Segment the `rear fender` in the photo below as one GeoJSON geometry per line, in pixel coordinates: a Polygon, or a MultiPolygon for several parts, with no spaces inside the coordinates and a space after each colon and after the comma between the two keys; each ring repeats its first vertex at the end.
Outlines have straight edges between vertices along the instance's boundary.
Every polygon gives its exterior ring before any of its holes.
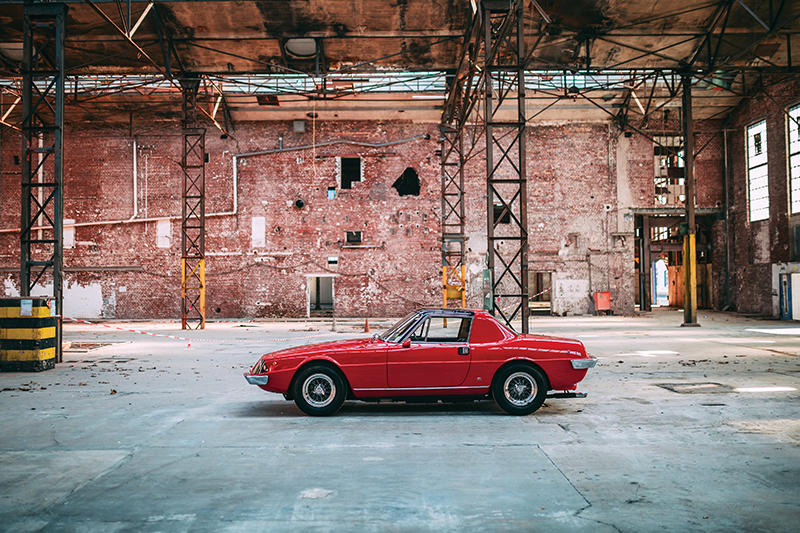
{"type": "Polygon", "coordinates": [[[494,383],[497,376],[501,371],[503,369],[511,365],[523,363],[537,369],[541,373],[545,380],[547,390],[551,390],[551,386],[548,374],[545,371],[541,366],[532,360],[524,357],[517,357],[510,360],[501,365],[496,371],[492,379],[492,390],[494,387],[494,383]]]}

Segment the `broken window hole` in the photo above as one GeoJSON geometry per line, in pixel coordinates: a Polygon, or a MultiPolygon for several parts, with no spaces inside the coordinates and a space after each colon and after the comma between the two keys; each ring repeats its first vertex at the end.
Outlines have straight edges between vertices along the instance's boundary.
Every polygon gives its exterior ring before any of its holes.
{"type": "Polygon", "coordinates": [[[399,196],[419,196],[420,192],[420,182],[417,171],[409,166],[398,179],[393,183],[392,187],[395,188],[399,196]]]}
{"type": "Polygon", "coordinates": [[[510,224],[511,222],[510,210],[506,208],[502,203],[494,203],[494,224],[510,224]]]}
{"type": "Polygon", "coordinates": [[[360,244],[362,241],[362,231],[346,231],[346,244],[360,244]]]}

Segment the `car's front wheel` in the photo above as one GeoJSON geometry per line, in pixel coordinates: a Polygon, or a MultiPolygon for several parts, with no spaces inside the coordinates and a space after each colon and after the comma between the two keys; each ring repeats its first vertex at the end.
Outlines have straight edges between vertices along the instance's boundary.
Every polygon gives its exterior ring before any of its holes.
{"type": "Polygon", "coordinates": [[[546,380],[538,369],[530,365],[521,363],[510,365],[501,369],[496,375],[492,385],[492,395],[499,406],[508,413],[514,415],[526,415],[534,412],[542,405],[546,397],[547,391],[546,380]]]}
{"type": "Polygon", "coordinates": [[[314,416],[329,416],[339,410],[346,398],[347,388],[346,384],[339,372],[325,365],[311,365],[300,370],[295,379],[293,396],[297,406],[305,413],[314,416]]]}

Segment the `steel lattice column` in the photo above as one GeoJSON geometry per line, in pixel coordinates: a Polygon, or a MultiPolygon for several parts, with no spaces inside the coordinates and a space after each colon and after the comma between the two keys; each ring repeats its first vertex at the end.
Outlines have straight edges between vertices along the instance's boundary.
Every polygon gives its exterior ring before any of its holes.
{"type": "Polygon", "coordinates": [[[523,2],[499,3],[481,3],[484,20],[485,77],[484,81],[485,103],[485,129],[487,186],[488,267],[492,275],[493,314],[498,314],[509,326],[518,316],[522,322],[522,333],[529,332],[527,195],[526,184],[526,132],[524,66],[525,52],[523,2]]]}
{"type": "Polygon", "coordinates": [[[200,81],[198,77],[181,79],[183,102],[183,152],[181,162],[183,177],[181,243],[182,249],[181,259],[182,279],[181,295],[182,299],[182,329],[204,329],[205,325],[205,150],[205,129],[197,127],[197,97],[200,81]]]}
{"type": "Polygon", "coordinates": [[[442,209],[442,265],[443,307],[447,307],[448,300],[453,299],[459,300],[462,308],[466,306],[465,251],[465,215],[463,162],[464,164],[463,137],[456,130],[443,125],[441,129],[442,209]]]}
{"type": "Polygon", "coordinates": [[[23,96],[21,201],[20,264],[20,291],[23,296],[42,295],[52,296],[55,303],[55,312],[59,317],[56,330],[56,361],[61,362],[62,313],[63,303],[62,279],[63,259],[63,137],[64,115],[64,45],[67,8],[64,4],[26,4],[24,8],[23,37],[23,96]],[[43,284],[52,282],[52,289],[43,284]]]}
{"type": "Polygon", "coordinates": [[[697,320],[696,259],[696,234],[695,219],[696,189],[694,167],[694,153],[695,149],[694,128],[692,114],[692,77],[690,73],[682,74],[682,125],[684,141],[686,196],[685,204],[687,233],[684,237],[683,253],[684,285],[684,319],[683,326],[698,326],[697,320]]]}

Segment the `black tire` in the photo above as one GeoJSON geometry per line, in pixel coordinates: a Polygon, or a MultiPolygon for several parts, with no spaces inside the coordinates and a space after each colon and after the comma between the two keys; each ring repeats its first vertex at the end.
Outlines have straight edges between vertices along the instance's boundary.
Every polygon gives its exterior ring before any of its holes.
{"type": "Polygon", "coordinates": [[[344,379],[338,371],[328,366],[316,364],[302,368],[296,375],[293,388],[293,394],[296,405],[305,413],[312,416],[330,416],[340,409],[347,396],[347,386],[344,379]]]}
{"type": "Polygon", "coordinates": [[[523,363],[515,363],[502,368],[496,374],[492,384],[492,395],[498,405],[509,414],[522,416],[533,413],[543,404],[547,394],[547,382],[541,371],[531,365],[523,363]]]}

